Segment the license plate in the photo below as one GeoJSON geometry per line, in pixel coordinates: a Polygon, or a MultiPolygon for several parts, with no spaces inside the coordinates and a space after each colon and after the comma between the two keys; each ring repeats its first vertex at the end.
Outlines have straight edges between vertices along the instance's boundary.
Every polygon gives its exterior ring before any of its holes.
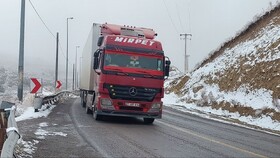
{"type": "Polygon", "coordinates": [[[140,103],[125,103],[126,106],[136,107],[140,107],[140,103]]]}

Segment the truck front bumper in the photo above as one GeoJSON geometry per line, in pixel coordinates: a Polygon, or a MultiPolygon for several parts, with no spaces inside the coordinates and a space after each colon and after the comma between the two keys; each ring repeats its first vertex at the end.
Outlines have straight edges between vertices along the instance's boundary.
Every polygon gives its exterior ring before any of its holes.
{"type": "Polygon", "coordinates": [[[114,110],[110,110],[104,109],[102,110],[98,110],[95,112],[99,115],[112,116],[121,116],[128,117],[145,118],[155,118],[159,119],[162,118],[162,114],[160,113],[143,112],[127,111],[117,110],[119,111],[114,110]]]}

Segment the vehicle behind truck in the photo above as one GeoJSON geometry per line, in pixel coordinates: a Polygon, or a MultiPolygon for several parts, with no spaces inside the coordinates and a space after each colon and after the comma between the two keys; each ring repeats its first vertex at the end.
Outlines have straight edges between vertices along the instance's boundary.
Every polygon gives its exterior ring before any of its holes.
{"type": "Polygon", "coordinates": [[[161,100],[164,96],[164,81],[169,75],[170,60],[164,54],[161,43],[153,39],[157,35],[152,29],[127,26],[123,26],[111,24],[101,24],[93,23],[92,27],[82,53],[82,60],[80,86],[81,105],[86,108],[86,113],[93,113],[94,120],[100,120],[105,116],[122,116],[142,118],[146,124],[152,124],[154,120],[162,117],[162,111],[163,103],[161,100]]]}

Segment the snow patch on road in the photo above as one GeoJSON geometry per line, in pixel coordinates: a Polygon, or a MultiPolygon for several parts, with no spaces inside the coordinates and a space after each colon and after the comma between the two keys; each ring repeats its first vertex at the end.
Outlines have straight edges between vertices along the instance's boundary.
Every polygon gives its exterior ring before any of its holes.
{"type": "Polygon", "coordinates": [[[40,143],[39,142],[38,140],[26,141],[25,141],[21,139],[18,144],[17,148],[15,149],[17,153],[21,153],[16,155],[18,156],[16,157],[21,158],[25,158],[30,157],[30,158],[34,157],[31,155],[34,154],[36,149],[37,149],[36,144],[40,143]]]}
{"type": "Polygon", "coordinates": [[[45,139],[45,136],[61,136],[66,137],[67,135],[66,133],[60,132],[56,132],[48,131],[41,128],[48,127],[48,123],[47,122],[43,122],[39,124],[39,128],[36,130],[34,134],[36,135],[38,139],[45,139]]]}

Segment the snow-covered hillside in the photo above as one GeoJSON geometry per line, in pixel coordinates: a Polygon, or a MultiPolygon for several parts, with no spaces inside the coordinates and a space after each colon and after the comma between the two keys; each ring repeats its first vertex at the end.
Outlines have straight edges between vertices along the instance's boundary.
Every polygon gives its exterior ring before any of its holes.
{"type": "Polygon", "coordinates": [[[171,82],[167,82],[166,89],[167,97],[171,97],[176,103],[186,107],[223,115],[226,117],[230,117],[256,125],[276,130],[280,130],[280,45],[280,4],[279,6],[267,13],[254,23],[252,24],[238,36],[224,45],[221,49],[216,52],[198,68],[190,74],[187,74],[175,79],[171,82]]]}
{"type": "MultiPolygon", "coordinates": [[[[2,100],[14,102],[16,102],[17,98],[18,80],[18,72],[15,70],[9,69],[4,67],[0,67],[0,104],[2,100]]],[[[38,74],[34,73],[28,73],[28,72],[24,74],[23,84],[24,96],[27,96],[30,91],[30,82],[31,82],[30,78],[37,78],[43,81],[44,90],[47,91],[54,91],[54,75],[52,75],[48,73],[42,73],[38,74]]]]}
{"type": "MultiPolygon", "coordinates": [[[[11,101],[15,101],[17,98],[17,87],[18,79],[17,74],[16,72],[11,70],[7,70],[7,69],[3,67],[1,68],[0,69],[0,103],[2,100],[11,101]]],[[[27,78],[25,78],[24,81],[24,89],[26,90],[28,88],[29,84],[27,78]]],[[[26,96],[27,91],[25,91],[24,93],[26,96]]]]}
{"type": "MultiPolygon", "coordinates": [[[[17,108],[16,112],[16,116],[19,116],[27,112],[34,112],[33,102],[35,96],[34,94],[30,94],[30,82],[31,82],[30,78],[33,77],[40,79],[42,79],[43,83],[43,93],[44,95],[48,94],[52,94],[54,91],[54,79],[53,75],[45,72],[43,73],[38,74],[34,73],[26,73],[24,74],[23,87],[23,101],[21,102],[18,101],[17,93],[18,85],[18,75],[17,71],[10,68],[5,67],[1,67],[0,70],[0,105],[2,101],[6,101],[11,102],[16,104],[17,108]]],[[[34,113],[34,115],[38,116],[41,114],[36,114],[34,113]]],[[[35,117],[32,115],[28,116],[31,117],[35,117]]]]}

